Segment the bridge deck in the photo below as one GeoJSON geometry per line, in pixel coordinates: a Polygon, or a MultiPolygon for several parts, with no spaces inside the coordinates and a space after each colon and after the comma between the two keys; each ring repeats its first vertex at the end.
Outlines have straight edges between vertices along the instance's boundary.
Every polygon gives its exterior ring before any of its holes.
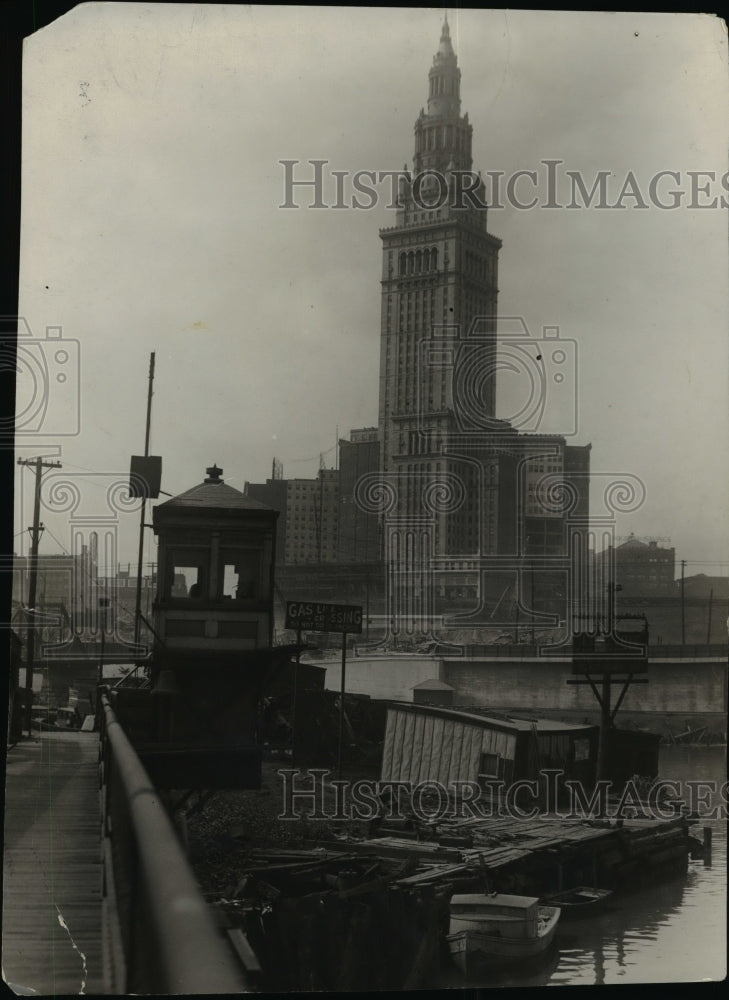
{"type": "Polygon", "coordinates": [[[101,839],[98,780],[98,733],[49,732],[31,740],[24,740],[8,751],[6,775],[2,962],[4,978],[16,992],[34,991],[46,995],[104,993],[101,888],[101,839]]]}

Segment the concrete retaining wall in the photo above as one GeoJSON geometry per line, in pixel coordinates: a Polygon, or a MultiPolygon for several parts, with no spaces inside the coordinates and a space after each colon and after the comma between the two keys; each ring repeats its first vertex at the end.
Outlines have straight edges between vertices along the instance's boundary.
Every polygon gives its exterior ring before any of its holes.
{"type": "MultiPolygon", "coordinates": [[[[365,694],[375,698],[412,702],[412,688],[426,680],[441,680],[442,660],[428,656],[409,655],[372,657],[357,657],[348,651],[346,667],[346,689],[348,693],[365,694]]],[[[317,665],[326,668],[325,688],[339,691],[341,683],[341,659],[337,658],[317,661],[317,665]]]]}
{"type": "MultiPolygon", "coordinates": [[[[442,679],[456,689],[454,700],[496,709],[520,707],[535,711],[574,711],[589,710],[595,708],[595,697],[590,685],[568,685],[565,681],[573,676],[570,661],[531,661],[489,660],[470,661],[444,660],[442,679]]],[[[622,703],[621,710],[647,712],[721,713],[725,711],[727,691],[727,664],[721,662],[684,660],[677,661],[660,661],[649,665],[648,684],[631,685],[622,703]]],[[[613,688],[613,704],[617,699],[620,689],[613,688]]]]}
{"type": "MultiPolygon", "coordinates": [[[[537,659],[517,661],[509,657],[467,660],[413,655],[358,657],[347,654],[346,691],[383,699],[413,701],[413,687],[434,678],[454,687],[454,705],[472,704],[497,710],[519,709],[548,713],[563,712],[588,714],[596,709],[596,701],[590,685],[568,685],[565,681],[573,676],[570,661],[537,659]]],[[[720,660],[667,659],[651,662],[648,673],[649,683],[631,686],[622,703],[620,712],[691,715],[724,714],[727,702],[727,662],[720,660]]],[[[339,658],[316,661],[327,670],[325,686],[338,691],[341,682],[339,658]]],[[[613,704],[621,689],[613,688],[613,704]]]]}

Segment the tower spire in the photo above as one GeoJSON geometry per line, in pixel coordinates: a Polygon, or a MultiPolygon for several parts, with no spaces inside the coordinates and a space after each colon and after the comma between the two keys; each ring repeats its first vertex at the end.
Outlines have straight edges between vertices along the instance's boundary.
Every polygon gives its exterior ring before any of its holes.
{"type": "Polygon", "coordinates": [[[451,42],[449,25],[446,11],[441,30],[440,43],[429,72],[429,87],[427,111],[422,111],[415,127],[415,151],[414,168],[415,172],[432,169],[443,172],[452,164],[457,170],[471,170],[471,127],[468,122],[468,116],[461,116],[460,84],[461,74],[451,42]]]}
{"type": "Polygon", "coordinates": [[[447,17],[447,7],[446,9],[441,34],[439,52],[446,54],[454,55],[450,38],[450,34],[449,25],[447,17]]]}

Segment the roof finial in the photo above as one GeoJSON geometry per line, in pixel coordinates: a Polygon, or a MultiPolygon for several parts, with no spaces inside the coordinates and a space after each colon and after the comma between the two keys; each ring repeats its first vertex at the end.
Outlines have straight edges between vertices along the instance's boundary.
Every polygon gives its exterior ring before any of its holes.
{"type": "Polygon", "coordinates": [[[205,484],[221,484],[223,481],[220,477],[224,469],[219,468],[215,462],[213,465],[206,469],[207,477],[204,481],[205,484]]]}

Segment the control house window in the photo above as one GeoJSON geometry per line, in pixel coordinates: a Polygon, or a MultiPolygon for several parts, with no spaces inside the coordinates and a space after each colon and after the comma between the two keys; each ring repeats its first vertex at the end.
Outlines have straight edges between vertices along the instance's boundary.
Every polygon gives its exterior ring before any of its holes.
{"type": "Polygon", "coordinates": [[[256,600],[262,597],[262,591],[266,589],[262,584],[261,573],[261,554],[259,550],[238,548],[223,548],[220,555],[222,576],[220,590],[220,595],[223,600],[244,601],[256,600]]]}
{"type": "Polygon", "coordinates": [[[205,597],[206,582],[208,578],[209,557],[207,549],[176,549],[171,552],[171,567],[167,575],[166,597],[173,599],[201,599],[205,597]]]}

